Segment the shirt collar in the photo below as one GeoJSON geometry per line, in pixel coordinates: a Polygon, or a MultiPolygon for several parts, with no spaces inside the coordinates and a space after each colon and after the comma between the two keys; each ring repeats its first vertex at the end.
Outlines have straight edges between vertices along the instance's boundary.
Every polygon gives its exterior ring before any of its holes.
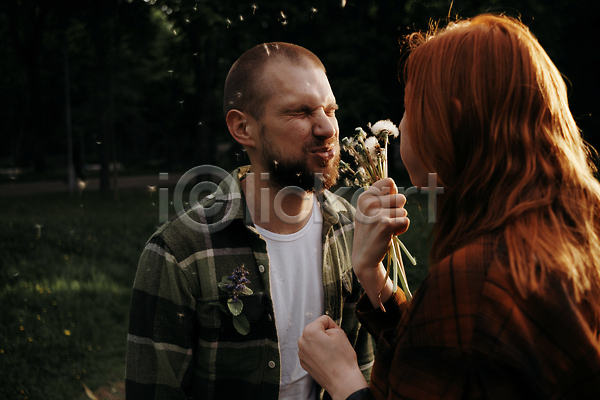
{"type": "MultiPolygon", "coordinates": [[[[247,224],[251,224],[251,220],[243,192],[241,186],[241,182],[251,170],[250,164],[236,169],[219,184],[217,191],[206,198],[209,203],[205,206],[210,206],[216,202],[230,203],[228,209],[223,218],[223,222],[239,219],[246,220],[247,224]]],[[[324,194],[317,196],[322,208],[323,219],[331,224],[335,224],[339,222],[339,212],[345,212],[347,210],[343,203],[329,191],[325,189],[324,194]]]]}

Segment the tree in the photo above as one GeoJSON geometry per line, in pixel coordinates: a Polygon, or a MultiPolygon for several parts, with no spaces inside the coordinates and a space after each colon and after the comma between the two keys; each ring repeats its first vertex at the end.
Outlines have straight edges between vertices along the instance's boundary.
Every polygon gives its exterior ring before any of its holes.
{"type": "Polygon", "coordinates": [[[9,32],[13,46],[25,67],[29,97],[21,115],[22,127],[18,134],[15,158],[20,165],[33,166],[37,172],[43,171],[45,163],[42,148],[43,150],[44,139],[41,134],[41,128],[44,124],[40,88],[40,53],[46,22],[50,9],[50,5],[31,0],[25,0],[18,2],[9,1],[7,15],[9,24],[9,32]],[[22,146],[30,151],[21,152],[22,146]]]}

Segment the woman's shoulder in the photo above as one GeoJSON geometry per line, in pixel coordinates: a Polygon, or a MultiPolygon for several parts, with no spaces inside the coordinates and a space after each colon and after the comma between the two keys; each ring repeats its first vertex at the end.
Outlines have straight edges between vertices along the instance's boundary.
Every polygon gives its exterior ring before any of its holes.
{"type": "Polygon", "coordinates": [[[464,246],[458,248],[439,262],[438,266],[447,266],[452,265],[456,268],[471,268],[478,267],[485,268],[489,266],[499,255],[504,253],[500,234],[489,234],[474,239],[464,244],[464,246]]]}
{"type": "Polygon", "coordinates": [[[490,267],[503,257],[503,248],[497,235],[486,235],[478,238],[459,248],[432,267],[427,280],[429,285],[433,285],[445,287],[450,291],[459,292],[465,295],[478,297],[478,293],[481,291],[488,274],[490,267]]]}

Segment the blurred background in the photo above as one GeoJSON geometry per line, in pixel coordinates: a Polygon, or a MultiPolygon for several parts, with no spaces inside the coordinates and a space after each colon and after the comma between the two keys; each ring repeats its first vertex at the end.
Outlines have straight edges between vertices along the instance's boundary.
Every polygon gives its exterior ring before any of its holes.
{"type": "MultiPolygon", "coordinates": [[[[222,89],[229,67],[245,50],[267,41],[287,41],[309,48],[323,61],[340,108],[337,114],[342,137],[352,135],[356,127],[385,118],[399,124],[403,111],[403,89],[397,77],[402,35],[427,28],[434,21],[468,17],[483,12],[505,13],[520,18],[532,30],[567,80],[571,109],[586,140],[599,149],[599,53],[594,19],[598,10],[598,1],[536,0],[409,0],[387,1],[365,0],[119,0],[6,0],[0,8],[0,399],[87,399],[86,386],[99,398],[121,398],[129,299],[138,257],[145,242],[165,217],[174,215],[171,190],[181,175],[196,165],[211,164],[228,171],[248,161],[229,135],[222,114],[222,89]],[[167,188],[168,198],[159,198],[159,188],[167,188]]],[[[402,240],[418,259],[417,267],[407,266],[409,282],[414,291],[427,272],[427,247],[432,224],[427,224],[427,197],[419,194],[408,197],[412,229],[402,240]]],[[[403,187],[411,186],[398,155],[398,143],[393,143],[391,176],[403,187]]]]}

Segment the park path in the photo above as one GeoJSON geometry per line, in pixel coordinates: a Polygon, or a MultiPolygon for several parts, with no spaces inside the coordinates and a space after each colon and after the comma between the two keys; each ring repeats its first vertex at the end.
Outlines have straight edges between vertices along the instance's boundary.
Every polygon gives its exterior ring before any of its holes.
{"type": "MultiPolygon", "coordinates": [[[[11,183],[0,184],[0,197],[13,197],[37,195],[42,194],[68,192],[69,190],[67,183],[61,180],[37,182],[19,182],[15,180],[11,183]]],[[[163,187],[170,186],[174,186],[182,175],[181,173],[175,173],[169,174],[168,180],[159,180],[159,173],[152,175],[148,175],[126,176],[118,177],[117,187],[120,189],[131,188],[145,188],[149,186],[163,187]]],[[[88,191],[98,191],[100,187],[99,177],[85,180],[85,185],[81,190],[88,191]]]]}
{"type": "Polygon", "coordinates": [[[125,386],[123,381],[116,383],[109,386],[102,387],[97,390],[92,394],[87,394],[87,397],[91,400],[125,400],[125,386]]]}

